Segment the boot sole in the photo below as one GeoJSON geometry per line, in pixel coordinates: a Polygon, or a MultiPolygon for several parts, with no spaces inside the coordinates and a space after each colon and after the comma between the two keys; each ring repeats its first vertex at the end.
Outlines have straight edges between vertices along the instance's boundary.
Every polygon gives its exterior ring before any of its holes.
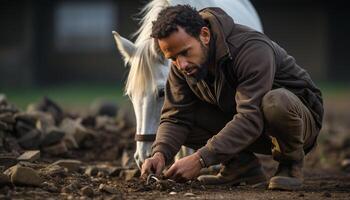
{"type": "Polygon", "coordinates": [[[204,183],[204,185],[214,185],[231,186],[237,186],[241,184],[244,184],[249,185],[255,188],[257,187],[264,186],[266,187],[267,185],[267,180],[265,176],[263,175],[259,176],[244,177],[239,179],[232,180],[232,181],[211,183],[204,183]]]}
{"type": "Polygon", "coordinates": [[[280,176],[276,176],[271,178],[268,187],[268,189],[273,190],[287,190],[285,191],[292,190],[297,190],[302,188],[302,181],[299,180],[295,178],[292,178],[280,176]]]}

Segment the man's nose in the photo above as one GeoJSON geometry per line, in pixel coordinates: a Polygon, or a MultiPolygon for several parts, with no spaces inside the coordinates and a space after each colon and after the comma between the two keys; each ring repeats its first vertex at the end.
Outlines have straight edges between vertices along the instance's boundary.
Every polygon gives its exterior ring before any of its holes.
{"type": "Polygon", "coordinates": [[[187,60],[184,58],[179,56],[177,59],[177,63],[178,67],[182,70],[185,70],[187,68],[188,64],[187,60]]]}

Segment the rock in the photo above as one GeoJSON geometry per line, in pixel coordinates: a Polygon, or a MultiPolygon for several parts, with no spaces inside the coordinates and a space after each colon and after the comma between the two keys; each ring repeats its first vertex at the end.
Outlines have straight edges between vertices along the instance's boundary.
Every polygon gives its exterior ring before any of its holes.
{"type": "Polygon", "coordinates": [[[106,172],[102,171],[99,171],[96,176],[102,178],[106,177],[107,173],[106,175],[106,172]]]}
{"type": "Polygon", "coordinates": [[[4,137],[5,137],[3,132],[0,130],[0,152],[4,152],[5,151],[6,152],[4,144],[4,137]]]}
{"type": "Polygon", "coordinates": [[[0,105],[4,105],[9,104],[7,102],[7,98],[5,94],[0,94],[0,105]]]}
{"type": "Polygon", "coordinates": [[[48,182],[44,182],[42,183],[42,187],[44,190],[48,190],[47,191],[56,193],[60,191],[59,190],[57,186],[53,183],[48,182]]]}
{"type": "Polygon", "coordinates": [[[133,157],[131,156],[130,155],[127,151],[123,151],[122,157],[121,160],[122,167],[129,167],[131,166],[133,161],[133,157]]]}
{"type": "Polygon", "coordinates": [[[0,172],[0,188],[4,186],[12,184],[11,183],[10,178],[6,175],[0,172]]]}
{"type": "Polygon", "coordinates": [[[72,195],[68,195],[67,200],[74,200],[74,196],[72,195]]]}
{"type": "Polygon", "coordinates": [[[93,132],[93,131],[87,129],[81,125],[79,120],[75,121],[71,119],[67,118],[62,121],[62,122],[60,126],[60,129],[66,133],[65,137],[65,141],[69,142],[74,148],[85,147],[90,147],[94,144],[94,140],[95,136],[93,132]]]}
{"type": "Polygon", "coordinates": [[[168,194],[172,195],[176,195],[178,193],[173,191],[168,194]]]}
{"type": "Polygon", "coordinates": [[[88,117],[84,117],[81,121],[81,124],[86,127],[89,127],[94,128],[96,124],[96,120],[95,117],[91,116],[86,116],[88,117]]]}
{"type": "Polygon", "coordinates": [[[192,193],[191,193],[185,193],[184,196],[187,197],[192,197],[196,195],[192,193]]]}
{"type": "Polygon", "coordinates": [[[63,141],[62,141],[58,143],[50,146],[44,147],[41,149],[45,152],[49,154],[57,156],[58,155],[62,155],[68,152],[68,149],[65,142],[63,141]]]}
{"type": "Polygon", "coordinates": [[[73,189],[71,185],[67,185],[69,186],[62,187],[61,192],[62,193],[67,193],[67,194],[72,192],[74,189],[74,187],[73,189]]]}
{"type": "Polygon", "coordinates": [[[106,171],[109,176],[114,177],[120,176],[120,174],[122,171],[123,170],[127,169],[123,167],[108,167],[105,169],[106,171]]]}
{"type": "Polygon", "coordinates": [[[5,113],[0,113],[0,121],[4,122],[8,124],[14,124],[15,122],[14,115],[11,113],[7,112],[5,113]]]}
{"type": "Polygon", "coordinates": [[[97,129],[101,129],[103,130],[106,125],[109,124],[115,124],[116,120],[112,118],[105,116],[97,116],[96,119],[96,127],[97,129]]]}
{"type": "Polygon", "coordinates": [[[126,107],[119,109],[117,117],[117,121],[124,122],[125,122],[125,127],[135,127],[136,125],[136,118],[132,109],[132,107],[126,107]]]}
{"type": "Polygon", "coordinates": [[[324,192],[322,196],[327,197],[331,197],[332,196],[331,193],[327,192],[325,192],[325,194],[324,192]]]}
{"type": "Polygon", "coordinates": [[[343,160],[342,160],[341,164],[341,168],[345,171],[350,171],[350,159],[345,159],[343,160]]]}
{"type": "Polygon", "coordinates": [[[78,129],[76,131],[73,136],[79,147],[80,148],[92,148],[95,144],[95,136],[94,132],[80,125],[78,129]]]}
{"type": "Polygon", "coordinates": [[[17,156],[2,154],[0,154],[0,166],[4,166],[5,169],[7,169],[17,164],[18,162],[17,158],[15,157],[17,156]]]}
{"type": "Polygon", "coordinates": [[[90,110],[91,115],[96,116],[101,116],[116,117],[118,110],[118,106],[116,103],[107,101],[96,101],[91,105],[90,110]]]}
{"type": "Polygon", "coordinates": [[[91,187],[87,186],[83,186],[85,187],[81,188],[81,195],[83,195],[89,197],[93,197],[94,195],[94,191],[91,187]]]}
{"type": "Polygon", "coordinates": [[[133,178],[139,177],[140,175],[140,170],[138,169],[130,169],[122,171],[121,176],[124,177],[125,180],[128,181],[132,179],[133,178]]]}
{"type": "Polygon", "coordinates": [[[32,169],[27,167],[24,167],[16,165],[12,170],[11,178],[11,182],[16,185],[35,186],[40,186],[40,185],[43,181],[42,179],[35,170],[32,169]]]}
{"type": "Polygon", "coordinates": [[[29,132],[34,129],[35,129],[35,125],[32,125],[22,121],[17,121],[15,125],[15,136],[19,138],[23,137],[24,136],[29,132]]]}
{"type": "Polygon", "coordinates": [[[9,132],[13,132],[14,128],[14,123],[8,123],[0,120],[0,130],[9,132]]]}
{"type": "Polygon", "coordinates": [[[123,127],[113,124],[107,124],[104,126],[104,130],[109,133],[117,133],[122,132],[120,131],[124,128],[123,127]]]}
{"type": "Polygon", "coordinates": [[[62,121],[64,115],[63,111],[59,105],[47,97],[44,97],[36,106],[36,110],[44,112],[47,112],[51,114],[55,120],[55,123],[58,124],[62,121]]]}
{"type": "Polygon", "coordinates": [[[57,128],[57,127],[52,126],[44,130],[44,131],[42,135],[41,146],[44,147],[52,145],[57,143],[62,140],[63,136],[64,138],[65,133],[57,128]]]}
{"type": "Polygon", "coordinates": [[[71,185],[72,188],[77,189],[81,187],[81,185],[78,180],[73,180],[70,185],[71,185]]]}
{"type": "Polygon", "coordinates": [[[7,123],[0,121],[0,130],[4,130],[5,131],[10,129],[10,128],[7,124],[7,123]]]}
{"type": "Polygon", "coordinates": [[[135,127],[130,127],[132,128],[128,128],[122,131],[121,134],[123,138],[133,138],[136,132],[136,131],[135,127]]]}
{"type": "Polygon", "coordinates": [[[85,173],[86,175],[91,176],[96,176],[97,175],[99,171],[97,167],[94,166],[90,166],[86,168],[85,173]]]}
{"type": "Polygon", "coordinates": [[[102,184],[99,185],[99,190],[102,191],[112,194],[118,194],[121,192],[116,188],[108,185],[102,184]]]}
{"type": "Polygon", "coordinates": [[[25,161],[32,162],[39,159],[40,157],[40,151],[38,150],[34,150],[30,151],[27,151],[25,152],[16,159],[20,161],[25,161]]]}
{"type": "Polygon", "coordinates": [[[37,115],[33,114],[34,113],[25,112],[21,112],[16,114],[14,115],[16,116],[14,116],[17,123],[21,122],[28,125],[29,126],[35,127],[38,120],[38,119],[37,115]]]}
{"type": "Polygon", "coordinates": [[[38,120],[36,124],[36,128],[42,130],[47,130],[48,128],[56,126],[55,120],[53,116],[48,113],[40,112],[41,111],[37,111],[32,113],[34,116],[35,114],[38,120]]]}
{"type": "Polygon", "coordinates": [[[17,139],[14,137],[10,135],[8,135],[4,138],[3,139],[3,144],[5,152],[11,152],[11,154],[17,157],[19,156],[21,151],[23,151],[23,149],[18,143],[17,139]]]}
{"type": "Polygon", "coordinates": [[[53,165],[58,165],[67,169],[69,172],[78,171],[80,167],[82,164],[82,162],[78,160],[64,159],[63,160],[59,160],[52,164],[53,165]]]}
{"type": "Polygon", "coordinates": [[[54,165],[52,164],[40,170],[40,174],[44,175],[45,176],[63,175],[65,175],[66,171],[64,170],[66,169],[58,165],[54,165]]]}
{"type": "Polygon", "coordinates": [[[34,170],[39,169],[43,167],[42,165],[26,161],[21,161],[16,165],[19,165],[23,167],[28,167],[34,169],[34,170]]]}
{"type": "Polygon", "coordinates": [[[10,104],[6,103],[8,104],[2,105],[0,105],[0,113],[4,113],[9,112],[14,114],[18,112],[18,110],[14,105],[10,104]]]}
{"type": "Polygon", "coordinates": [[[22,148],[27,149],[39,149],[40,143],[41,133],[40,131],[36,129],[32,129],[32,130],[23,136],[18,140],[18,142],[22,148]]]}

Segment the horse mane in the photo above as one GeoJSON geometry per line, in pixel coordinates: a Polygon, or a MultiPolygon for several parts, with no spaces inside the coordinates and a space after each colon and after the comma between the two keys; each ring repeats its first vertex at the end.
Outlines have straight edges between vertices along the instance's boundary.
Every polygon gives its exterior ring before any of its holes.
{"type": "Polygon", "coordinates": [[[153,64],[158,63],[166,63],[160,52],[156,46],[154,39],[150,37],[152,30],[152,21],[155,21],[160,11],[165,7],[169,6],[169,2],[166,0],[154,0],[149,3],[140,11],[139,15],[143,16],[140,20],[139,24],[141,25],[139,29],[135,32],[134,36],[138,36],[135,42],[136,51],[131,57],[129,61],[130,69],[126,82],[125,93],[127,95],[132,99],[136,99],[141,98],[144,94],[148,93],[152,93],[157,94],[156,70],[161,70],[153,64]]]}

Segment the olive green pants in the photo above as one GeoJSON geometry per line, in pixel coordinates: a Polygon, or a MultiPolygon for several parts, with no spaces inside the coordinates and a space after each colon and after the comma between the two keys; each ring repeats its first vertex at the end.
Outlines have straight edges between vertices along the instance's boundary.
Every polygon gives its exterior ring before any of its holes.
{"type": "MultiPolygon", "coordinates": [[[[281,89],[270,90],[263,98],[261,106],[264,116],[264,130],[260,137],[252,144],[244,150],[262,154],[272,154],[275,160],[282,162],[297,161],[303,160],[305,154],[311,150],[315,144],[319,131],[309,110],[296,95],[285,89],[279,88],[281,89]]],[[[195,149],[198,149],[206,144],[207,140],[217,133],[232,119],[232,115],[226,114],[211,104],[204,103],[196,109],[196,116],[195,125],[186,140],[185,146],[195,149]],[[203,118],[203,116],[208,116],[208,118],[203,118]]]]}

